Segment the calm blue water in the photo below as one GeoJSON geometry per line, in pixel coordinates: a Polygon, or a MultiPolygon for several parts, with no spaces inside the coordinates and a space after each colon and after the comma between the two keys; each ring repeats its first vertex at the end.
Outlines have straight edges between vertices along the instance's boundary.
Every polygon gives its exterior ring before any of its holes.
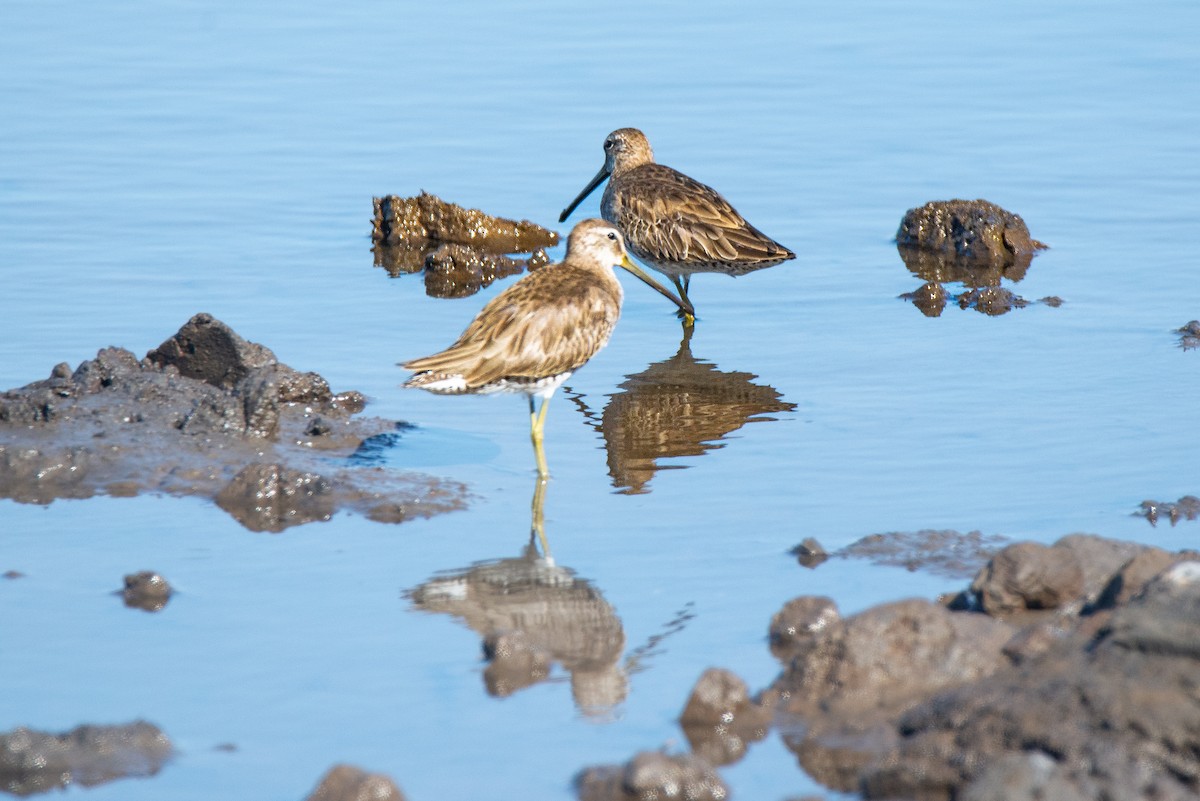
{"type": "MultiPolygon", "coordinates": [[[[181,754],[160,776],[87,790],[88,799],[302,798],[336,760],[391,774],[411,798],[571,798],[570,777],[587,764],[623,761],[640,749],[686,746],[675,721],[694,679],[709,665],[734,669],[757,690],[779,672],[764,643],[769,616],[798,593],[831,594],[844,611],[960,586],[944,579],[840,560],[803,571],[785,551],[807,535],[834,549],[871,533],[948,527],[1047,542],[1080,530],[1178,548],[1195,545],[1200,523],[1154,528],[1131,514],[1141,500],[1200,493],[1195,418],[1200,354],[1180,351],[1171,330],[1200,315],[1195,246],[1200,227],[1200,9],[1192,2],[1015,4],[975,11],[947,2],[833,4],[741,3],[736,11],[618,2],[600,6],[453,4],[38,2],[7,1],[0,16],[0,388],[22,385],[115,344],[143,354],[205,310],[294,365],[371,396],[370,413],[417,424],[388,455],[390,465],[468,482],[478,499],[467,512],[391,527],[348,515],[274,536],[250,534],[214,506],[193,498],[98,499],[33,507],[0,501],[0,568],[27,574],[0,584],[0,731],[23,725],[52,730],[145,717],[167,730],[181,754]],[[627,657],[670,631],[630,675],[627,699],[597,720],[577,710],[564,672],[502,700],[485,694],[479,636],[453,617],[416,611],[404,593],[444,572],[519,555],[528,537],[533,474],[524,404],[519,398],[442,398],[401,390],[397,362],[446,346],[500,285],[461,302],[426,298],[419,276],[390,279],[372,264],[368,234],[372,195],[431,191],[448,200],[549,225],[599,166],[603,135],[627,124],[646,130],[659,159],[721,189],[755,225],[798,251],[797,261],[740,279],[699,275],[691,288],[702,317],[690,345],[693,358],[776,391],[793,409],[737,428],[705,454],[664,460],[642,494],[620,494],[593,422],[626,378],[678,354],[681,330],[662,300],[632,284],[614,341],[558,395],[549,415],[546,526],[557,562],[588,582],[620,617],[627,657]],[[935,320],[896,297],[917,287],[890,241],[906,208],[949,197],[984,197],[1021,214],[1046,250],[1012,289],[1028,299],[1059,295],[1063,307],[1032,306],[995,319],[951,305],[935,320]],[[181,592],[159,616],[129,611],[108,594],[136,569],[160,570],[181,592]]],[[[722,773],[738,798],[780,798],[817,789],[774,735],[722,773]]],[[[572,219],[597,214],[598,192],[572,219]]]]}

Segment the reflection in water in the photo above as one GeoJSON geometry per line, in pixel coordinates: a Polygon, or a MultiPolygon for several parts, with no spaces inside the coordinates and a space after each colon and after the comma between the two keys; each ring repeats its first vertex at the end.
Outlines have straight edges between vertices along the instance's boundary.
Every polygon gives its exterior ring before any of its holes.
{"type": "Polygon", "coordinates": [[[518,557],[476,563],[469,568],[441,574],[406,593],[417,609],[455,615],[484,638],[484,651],[490,661],[483,675],[488,693],[501,698],[538,682],[549,680],[551,664],[558,661],[569,674],[573,697],[579,710],[589,716],[603,715],[625,699],[628,691],[628,668],[620,662],[626,641],[620,618],[596,588],[536,549],[539,539],[545,549],[543,506],[546,481],[540,480],[535,484],[530,542],[518,557]]]}
{"type": "MultiPolygon", "coordinates": [[[[973,308],[985,314],[998,316],[1027,305],[1031,302],[1001,286],[1003,279],[1017,283],[1025,277],[1033,256],[1033,252],[1012,253],[1004,260],[960,258],[954,255],[897,243],[897,250],[907,269],[925,283],[912,292],[901,295],[928,317],[939,317],[949,301],[954,301],[962,308],[973,308]],[[947,291],[944,284],[959,283],[967,290],[957,295],[947,291]]],[[[1058,305],[1055,298],[1046,298],[1041,300],[1048,305],[1058,305]]]]}
{"type": "Polygon", "coordinates": [[[549,262],[545,249],[534,250],[527,258],[514,258],[465,245],[424,239],[393,244],[376,243],[372,248],[375,266],[384,268],[391,277],[423,272],[426,294],[431,297],[452,299],[470,296],[499,279],[520,274],[526,270],[536,270],[549,262]]]}
{"type": "Polygon", "coordinates": [[[757,376],[749,373],[720,371],[714,364],[698,360],[692,354],[690,346],[693,328],[686,326],[678,352],[669,359],[651,365],[641,373],[629,376],[604,409],[599,426],[606,443],[609,469],[614,485],[628,495],[649,492],[647,485],[657,470],[664,469],[657,460],[673,457],[697,456],[721,446],[722,439],[748,422],[768,421],[775,418],[757,416],[793,410],[796,405],[782,401],[780,393],[770,386],[752,383],[757,376]]]}

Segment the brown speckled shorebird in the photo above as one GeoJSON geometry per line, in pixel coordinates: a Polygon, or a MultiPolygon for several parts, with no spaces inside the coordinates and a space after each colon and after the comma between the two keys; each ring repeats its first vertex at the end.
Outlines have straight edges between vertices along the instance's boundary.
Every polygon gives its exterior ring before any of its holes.
{"type": "Polygon", "coordinates": [[[619,317],[624,293],[612,267],[620,265],[678,304],[676,297],[630,260],[620,233],[612,224],[592,218],[576,225],[569,236],[564,261],[529,274],[488,302],[453,345],[440,353],[402,363],[403,367],[417,372],[403,385],[442,394],[524,393],[529,399],[532,438],[540,479],[549,476],[542,445],[547,405],[555,390],[607,343],[619,317]],[[535,407],[535,398],[541,398],[540,409],[535,407]]]}
{"type": "Polygon", "coordinates": [[[609,134],[604,143],[605,165],[560,216],[560,223],[606,178],[610,179],[601,199],[601,217],[619,227],[631,252],[648,265],[671,278],[682,299],[681,313],[689,324],[695,312],[687,294],[692,273],[715,272],[738,276],[795,258],[795,254],[748,223],[717,191],[667,166],[656,164],[647,137],[636,128],[621,128],[609,134]]]}

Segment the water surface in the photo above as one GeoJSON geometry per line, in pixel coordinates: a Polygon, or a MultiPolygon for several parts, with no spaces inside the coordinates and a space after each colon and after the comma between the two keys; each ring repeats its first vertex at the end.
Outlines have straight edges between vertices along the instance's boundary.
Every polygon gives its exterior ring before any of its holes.
{"type": "MultiPolygon", "coordinates": [[[[1199,11],[1191,2],[1018,4],[980,15],[934,1],[802,8],[775,1],[679,12],[625,1],[598,7],[459,5],[7,2],[0,23],[0,387],[19,386],[116,344],[141,355],[204,310],[293,365],[370,396],[369,414],[412,422],[383,463],[468,483],[477,498],[468,511],[391,527],[348,515],[274,535],[252,534],[200,499],[101,498],[35,507],[0,501],[0,568],[26,574],[0,584],[0,680],[6,688],[0,731],[23,725],[52,730],[145,717],[168,732],[181,753],[159,776],[70,792],[94,798],[304,797],[329,765],[344,760],[393,776],[411,798],[569,798],[577,769],[684,742],[675,721],[692,683],[707,666],[729,667],[759,689],[779,672],[764,642],[770,615],[798,593],[830,594],[845,613],[908,595],[933,596],[962,582],[842,559],[805,571],[786,551],[808,535],[834,550],[870,533],[944,527],[1048,542],[1078,530],[1177,548],[1194,545],[1198,523],[1153,527],[1132,514],[1142,499],[1198,494],[1197,353],[1180,351],[1171,330],[1200,315],[1200,284],[1194,277],[1200,180],[1199,11]],[[373,266],[368,235],[372,195],[433,192],[448,200],[548,225],[600,165],[603,135],[628,124],[645,130],[660,160],[721,189],[753,223],[798,252],[796,261],[739,279],[698,275],[690,290],[702,316],[684,354],[671,308],[633,283],[612,344],[571,380],[548,414],[546,528],[557,562],[610,606],[624,634],[625,698],[602,715],[577,708],[566,670],[502,699],[487,695],[479,635],[454,616],[417,609],[408,593],[437,578],[520,556],[528,541],[534,480],[524,404],[519,398],[443,398],[400,390],[397,362],[446,346],[502,283],[462,301],[427,298],[419,275],[393,279],[373,266]],[[1027,298],[1062,297],[1061,308],[1034,305],[996,318],[952,305],[934,319],[897,297],[919,286],[890,241],[906,208],[950,197],[984,197],[1020,214],[1050,247],[1010,289],[1027,298]],[[681,356],[710,395],[731,375],[757,399],[698,432],[682,453],[616,470],[603,423],[629,408],[631,387],[681,356]],[[160,615],[129,611],[108,593],[138,569],[160,570],[180,591],[160,615]]],[[[780,798],[816,790],[774,734],[722,774],[740,798],[780,798]]],[[[598,192],[572,219],[597,214],[598,192]]]]}

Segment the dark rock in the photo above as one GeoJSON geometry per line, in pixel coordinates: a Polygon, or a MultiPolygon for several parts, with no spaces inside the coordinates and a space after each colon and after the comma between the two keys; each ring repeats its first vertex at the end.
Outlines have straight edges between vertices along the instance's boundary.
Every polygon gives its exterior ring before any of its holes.
{"type": "Polygon", "coordinates": [[[152,571],[142,571],[124,576],[124,588],[121,592],[126,606],[132,608],[137,608],[150,612],[157,612],[164,608],[173,593],[171,585],[160,575],[152,571]]]}
{"type": "Polygon", "coordinates": [[[312,793],[307,797],[305,801],[405,801],[405,796],[391,778],[383,774],[369,773],[357,767],[346,764],[338,764],[331,768],[322,778],[312,793]]]}
{"type": "Polygon", "coordinates": [[[25,574],[19,571],[15,570],[8,570],[1,574],[0,573],[0,577],[11,580],[21,578],[25,576],[25,574]]]}
{"type": "Polygon", "coordinates": [[[798,640],[796,653],[782,674],[771,686],[763,700],[773,700],[790,713],[805,715],[838,713],[841,717],[882,713],[889,717],[922,697],[943,688],[969,682],[993,672],[1002,661],[1001,649],[1013,634],[1011,627],[981,615],[956,613],[926,601],[915,599],[881,605],[827,625],[802,642],[798,640]]]}
{"type": "Polygon", "coordinates": [[[1028,257],[1046,246],[1032,239],[1027,226],[1021,217],[985,200],[970,200],[933,201],[905,213],[896,236],[897,245],[945,253],[963,261],[997,264],[1014,263],[1023,258],[1028,264],[1028,257]]]}
{"type": "Polygon", "coordinates": [[[492,216],[476,209],[468,209],[441,200],[433,195],[423,192],[415,198],[403,198],[392,195],[374,198],[373,241],[391,244],[432,240],[469,245],[491,253],[521,253],[556,245],[559,241],[556,233],[528,221],[516,221],[492,216]]]}
{"type": "Polygon", "coordinates": [[[29,795],[72,785],[93,786],[126,777],[150,776],[157,773],[172,755],[172,746],[166,735],[154,725],[143,721],[111,726],[85,725],[61,734],[49,734],[21,727],[0,736],[0,789],[16,795],[29,795]]]}
{"type": "Polygon", "coordinates": [[[995,617],[1028,610],[1050,610],[1069,606],[1075,609],[1095,603],[1118,571],[1146,547],[1140,545],[1111,540],[1091,535],[1075,534],[1062,538],[1051,547],[1029,542],[1016,543],[1001,550],[976,577],[971,586],[983,611],[995,617]]]}
{"type": "Polygon", "coordinates": [[[334,469],[336,456],[351,456],[369,439],[399,430],[395,422],[352,418],[365,404],[360,392],[333,394],[324,378],[280,364],[266,347],[246,341],[210,315],[198,314],[142,361],[125,349],[107,347],[72,371],[60,363],[45,380],[0,393],[0,496],[31,503],[49,503],[58,498],[87,498],[99,493],[125,497],[148,492],[212,497],[225,489],[225,502],[254,525],[269,530],[296,523],[327,518],[335,509],[353,509],[381,520],[397,522],[462,507],[466,493],[462,487],[396,471],[334,469]],[[250,481],[258,488],[282,493],[290,506],[271,496],[270,509],[257,509],[251,498],[237,496],[236,484],[250,481]],[[252,464],[277,464],[281,473],[266,483],[239,473],[252,464]],[[289,479],[318,473],[326,483],[307,478],[288,490],[289,479]]]}
{"type": "Polygon", "coordinates": [[[1150,547],[1141,551],[1121,567],[1111,578],[1095,602],[1095,608],[1099,610],[1112,609],[1126,604],[1143,590],[1150,581],[1174,565],[1184,561],[1200,560],[1200,553],[1193,551],[1173,553],[1157,548],[1150,547]]]}
{"type": "Polygon", "coordinates": [[[808,568],[813,568],[827,560],[829,556],[825,549],[815,538],[807,537],[790,551],[801,565],[808,568]]]}
{"type": "Polygon", "coordinates": [[[1128,603],[1112,612],[1108,625],[1065,635],[1037,656],[960,687],[948,689],[909,709],[898,723],[896,745],[879,756],[861,775],[861,787],[867,798],[1142,798],[1173,799],[1194,798],[1200,790],[1200,695],[1196,690],[1200,659],[1200,561],[1171,566],[1128,603]]]}
{"type": "Polygon", "coordinates": [[[1145,517],[1152,525],[1156,525],[1160,516],[1165,516],[1173,526],[1182,520],[1195,521],[1200,515],[1200,498],[1190,495],[1185,495],[1175,502],[1163,502],[1151,500],[1143,501],[1140,505],[1140,514],[1145,517]]]}
{"type": "Polygon", "coordinates": [[[826,596],[801,596],[788,601],[781,610],[774,615],[771,621],[769,631],[769,640],[772,653],[781,661],[788,661],[795,655],[802,644],[839,622],[840,618],[835,602],[826,596]]]}
{"type": "Polygon", "coordinates": [[[730,797],[728,788],[710,765],[696,755],[686,754],[673,756],[658,752],[641,752],[623,766],[603,766],[587,768],[577,775],[575,782],[579,801],[711,801],[725,801],[730,797]]]}
{"type": "Polygon", "coordinates": [[[1200,321],[1196,320],[1192,320],[1180,328],[1174,331],[1180,335],[1179,342],[1180,347],[1185,350],[1194,349],[1200,347],[1200,321]]]}
{"type": "Polygon", "coordinates": [[[146,359],[160,367],[170,365],[176,367],[182,376],[199,380],[229,391],[253,369],[277,363],[275,356],[268,348],[245,340],[230,328],[208,314],[200,313],[191,318],[175,335],[147,354],[146,359]]]}
{"type": "Polygon", "coordinates": [[[740,760],[745,754],[748,743],[764,739],[770,727],[772,713],[752,701],[745,682],[730,671],[712,668],[702,675],[693,689],[680,718],[680,724],[694,753],[712,765],[726,765],[740,760]]]}

